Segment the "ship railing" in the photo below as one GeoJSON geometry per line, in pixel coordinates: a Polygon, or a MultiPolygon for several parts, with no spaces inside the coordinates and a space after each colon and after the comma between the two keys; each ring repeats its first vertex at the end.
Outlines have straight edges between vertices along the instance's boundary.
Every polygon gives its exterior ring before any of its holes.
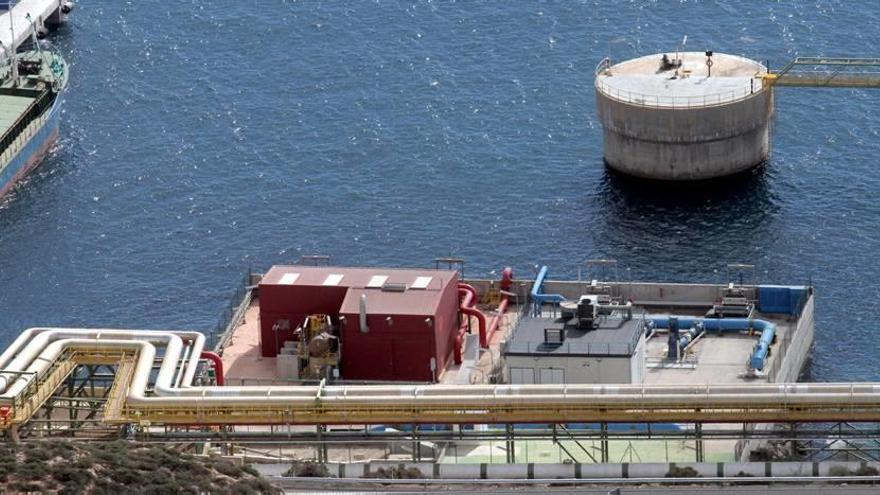
{"type": "Polygon", "coordinates": [[[644,107],[670,109],[702,108],[728,104],[744,100],[763,92],[762,81],[760,77],[749,78],[749,84],[745,84],[741,87],[721,92],[711,94],[683,96],[650,94],[621,89],[605,82],[602,77],[597,77],[595,83],[596,90],[608,97],[618,101],[644,107]]]}
{"type": "Polygon", "coordinates": [[[25,130],[14,139],[11,145],[0,153],[0,164],[7,164],[21,149],[27,142],[45,122],[48,117],[44,114],[39,118],[29,123],[25,130]]]}
{"type": "MultiPolygon", "coordinates": [[[[38,93],[34,101],[28,107],[22,115],[18,118],[0,138],[0,153],[4,153],[28,127],[34,120],[38,119],[51,104],[53,100],[53,94],[51,90],[47,89],[38,93]]],[[[20,96],[24,90],[9,88],[11,89],[0,90],[0,95],[6,94],[20,96]]]]}

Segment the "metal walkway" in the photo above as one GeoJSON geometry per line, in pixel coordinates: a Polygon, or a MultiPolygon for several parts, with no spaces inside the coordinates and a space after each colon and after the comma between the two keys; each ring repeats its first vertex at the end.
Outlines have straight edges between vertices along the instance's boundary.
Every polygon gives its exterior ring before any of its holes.
{"type": "Polygon", "coordinates": [[[796,57],[779,71],[771,71],[764,75],[765,86],[816,87],[864,88],[880,88],[880,58],[845,58],[823,57],[796,57]]]}
{"type": "Polygon", "coordinates": [[[751,422],[880,422],[880,384],[821,384],[757,385],[749,387],[751,393],[745,398],[739,393],[741,387],[709,386],[690,387],[686,390],[660,386],[474,386],[465,388],[436,386],[367,386],[353,387],[319,386],[297,388],[307,400],[283,396],[283,387],[265,387],[264,399],[278,393],[278,400],[242,401],[232,389],[228,397],[195,397],[181,401],[169,401],[157,396],[135,404],[125,399],[134,376],[135,355],[113,349],[102,350],[93,346],[87,352],[77,350],[41,376],[14,401],[7,425],[25,423],[75,365],[98,364],[115,364],[118,369],[104,413],[104,423],[198,425],[267,424],[415,424],[633,422],[687,422],[737,423],[746,418],[751,422]]]}
{"type": "Polygon", "coordinates": [[[610,423],[723,423],[880,422],[880,383],[818,383],[726,385],[480,385],[466,387],[442,385],[406,385],[247,387],[187,386],[193,378],[183,378],[181,387],[170,386],[172,376],[195,370],[203,338],[191,341],[193,359],[180,359],[186,355],[181,336],[193,338],[193,332],[124,331],[101,329],[41,329],[25,333],[3,355],[13,363],[0,371],[6,385],[0,417],[0,429],[26,424],[43,403],[78,366],[105,365],[115,370],[107,378],[107,400],[99,421],[104,424],[165,425],[250,425],[415,424],[610,423]],[[155,363],[160,363],[159,373],[154,373],[155,363]],[[165,350],[160,354],[155,351],[157,345],[165,350]]]}

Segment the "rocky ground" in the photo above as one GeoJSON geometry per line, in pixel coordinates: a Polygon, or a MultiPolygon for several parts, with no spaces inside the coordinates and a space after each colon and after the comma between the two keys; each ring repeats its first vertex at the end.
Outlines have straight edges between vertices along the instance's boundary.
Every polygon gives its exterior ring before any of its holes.
{"type": "Polygon", "coordinates": [[[0,493],[28,492],[70,494],[109,494],[128,493],[132,494],[187,493],[281,493],[274,487],[249,466],[237,464],[219,457],[203,457],[179,452],[167,447],[151,445],[142,445],[123,441],[92,443],[53,440],[28,442],[20,446],[0,445],[0,493]]]}

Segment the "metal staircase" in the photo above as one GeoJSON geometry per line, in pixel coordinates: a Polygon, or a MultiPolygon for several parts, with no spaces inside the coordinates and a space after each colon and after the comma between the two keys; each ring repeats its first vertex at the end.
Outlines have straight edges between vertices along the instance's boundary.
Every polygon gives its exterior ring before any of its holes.
{"type": "Polygon", "coordinates": [[[11,406],[7,406],[0,410],[0,431],[4,430],[15,424],[21,424],[27,422],[34,414],[70,375],[77,366],[72,353],[64,355],[49,368],[45,374],[37,377],[23,390],[19,396],[15,397],[11,406]]]}
{"type": "Polygon", "coordinates": [[[103,411],[103,418],[105,423],[125,423],[129,421],[124,413],[125,402],[128,394],[129,388],[135,368],[137,356],[136,354],[124,354],[119,361],[115,378],[111,387],[108,398],[103,411]]]}

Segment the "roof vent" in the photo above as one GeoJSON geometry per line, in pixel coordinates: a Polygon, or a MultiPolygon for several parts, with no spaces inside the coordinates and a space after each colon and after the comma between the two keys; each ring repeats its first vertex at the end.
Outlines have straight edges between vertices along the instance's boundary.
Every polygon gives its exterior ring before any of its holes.
{"type": "Polygon", "coordinates": [[[565,340],[565,330],[562,328],[544,328],[544,343],[547,345],[553,345],[557,346],[563,344],[565,340]]]}
{"type": "Polygon", "coordinates": [[[382,285],[382,291],[387,292],[405,292],[407,288],[406,284],[402,283],[386,283],[382,285]]]}

